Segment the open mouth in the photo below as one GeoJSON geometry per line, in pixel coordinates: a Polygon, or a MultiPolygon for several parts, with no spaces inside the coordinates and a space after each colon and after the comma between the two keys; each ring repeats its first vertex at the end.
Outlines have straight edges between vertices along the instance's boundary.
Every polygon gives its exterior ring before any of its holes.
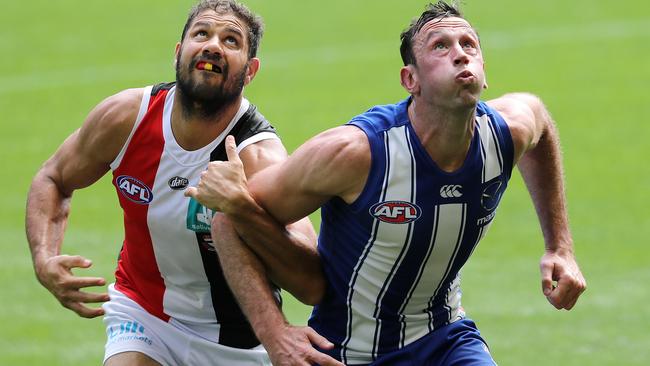
{"type": "Polygon", "coordinates": [[[199,70],[209,71],[221,74],[222,72],[222,68],[217,65],[209,62],[201,61],[196,64],[196,68],[199,70]]]}
{"type": "Polygon", "coordinates": [[[469,71],[465,70],[456,75],[456,80],[457,80],[462,83],[469,83],[473,82],[475,78],[474,74],[469,71]]]}
{"type": "Polygon", "coordinates": [[[470,78],[475,76],[471,73],[472,72],[466,70],[456,75],[458,76],[455,77],[460,78],[470,78]]]}

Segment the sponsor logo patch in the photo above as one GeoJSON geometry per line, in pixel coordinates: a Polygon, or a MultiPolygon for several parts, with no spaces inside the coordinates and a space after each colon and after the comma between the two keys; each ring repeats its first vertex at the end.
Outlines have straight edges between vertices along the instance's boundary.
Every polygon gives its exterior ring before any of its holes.
{"type": "Polygon", "coordinates": [[[117,325],[108,327],[107,332],[109,343],[119,342],[134,341],[140,341],[152,346],[153,341],[145,335],[145,328],[137,322],[133,321],[127,321],[129,322],[124,322],[117,325]]]}
{"type": "Polygon", "coordinates": [[[136,203],[145,205],[150,203],[153,199],[153,195],[151,189],[145,184],[139,180],[135,178],[130,176],[123,175],[116,178],[116,183],[118,188],[122,195],[131,201],[136,203]]]}
{"type": "Polygon", "coordinates": [[[189,202],[188,210],[186,218],[186,225],[187,229],[195,232],[204,233],[210,233],[211,225],[212,220],[214,215],[214,211],[202,205],[197,201],[191,198],[189,202]]]}
{"type": "Polygon", "coordinates": [[[459,198],[463,195],[461,191],[463,187],[460,185],[445,185],[441,187],[440,192],[440,196],[443,198],[459,198]]]}
{"type": "Polygon", "coordinates": [[[412,203],[404,201],[384,201],[386,202],[381,202],[374,205],[369,210],[371,215],[383,222],[395,224],[404,224],[412,222],[418,219],[421,214],[421,209],[416,205],[412,203]]]}
{"type": "Polygon", "coordinates": [[[171,178],[168,182],[169,187],[173,190],[181,190],[186,188],[189,184],[189,180],[186,178],[178,176],[174,176],[176,177],[171,178]]]}
{"type": "Polygon", "coordinates": [[[497,206],[503,193],[502,187],[502,183],[499,179],[486,186],[483,190],[481,197],[481,204],[484,209],[488,211],[494,210],[497,206]]]}

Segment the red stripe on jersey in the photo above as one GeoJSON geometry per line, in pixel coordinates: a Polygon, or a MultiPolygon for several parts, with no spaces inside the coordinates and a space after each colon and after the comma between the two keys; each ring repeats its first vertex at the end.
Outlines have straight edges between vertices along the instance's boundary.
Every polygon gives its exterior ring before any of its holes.
{"type": "Polygon", "coordinates": [[[162,122],[164,105],[168,90],[162,90],[150,99],[148,110],[129,143],[119,167],[113,173],[113,183],[116,188],[119,201],[124,213],[125,238],[116,269],[116,288],[140,305],[150,313],[165,321],[169,319],[163,308],[163,298],[165,286],[156,261],[147,220],[149,204],[145,201],[150,198],[164,145],[162,122]],[[130,178],[118,179],[125,176],[130,178]],[[142,183],[147,186],[141,188],[142,183]]]}

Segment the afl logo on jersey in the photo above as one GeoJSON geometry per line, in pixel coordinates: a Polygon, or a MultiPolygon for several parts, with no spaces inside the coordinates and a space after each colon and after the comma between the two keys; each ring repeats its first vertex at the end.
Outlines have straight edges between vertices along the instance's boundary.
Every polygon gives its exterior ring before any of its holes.
{"type": "Polygon", "coordinates": [[[116,181],[117,186],[122,195],[131,201],[136,203],[145,205],[150,203],[153,199],[153,195],[151,189],[145,184],[139,180],[130,176],[122,175],[117,178],[116,181]]]}
{"type": "Polygon", "coordinates": [[[371,215],[383,222],[395,224],[404,224],[412,222],[418,219],[421,214],[421,209],[416,205],[412,203],[403,201],[384,201],[386,202],[381,202],[374,205],[369,210],[371,215]]]}

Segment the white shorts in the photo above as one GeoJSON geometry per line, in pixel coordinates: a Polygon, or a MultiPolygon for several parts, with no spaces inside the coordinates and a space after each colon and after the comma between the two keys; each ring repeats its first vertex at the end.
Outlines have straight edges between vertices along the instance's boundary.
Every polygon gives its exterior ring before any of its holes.
{"type": "Polygon", "coordinates": [[[205,325],[187,324],[173,318],[166,322],[150,314],[135,302],[114,288],[114,284],[110,284],[108,290],[111,300],[102,306],[105,312],[104,321],[108,338],[105,347],[104,364],[109,357],[122,352],[133,351],[143,353],[165,366],[180,365],[213,365],[236,366],[262,365],[270,366],[271,363],[265,350],[261,345],[251,349],[241,349],[229,347],[216,343],[219,328],[218,324],[212,325],[205,325]]]}

